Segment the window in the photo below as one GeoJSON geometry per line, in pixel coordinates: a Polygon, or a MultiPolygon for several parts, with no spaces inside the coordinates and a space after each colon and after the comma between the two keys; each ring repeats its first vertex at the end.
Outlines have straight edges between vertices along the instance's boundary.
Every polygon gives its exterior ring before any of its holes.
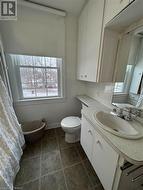
{"type": "Polygon", "coordinates": [[[27,99],[51,97],[61,97],[62,95],[61,85],[62,71],[62,58],[48,57],[33,56],[21,55],[10,55],[16,64],[15,65],[16,73],[16,77],[20,99],[27,99]]]}

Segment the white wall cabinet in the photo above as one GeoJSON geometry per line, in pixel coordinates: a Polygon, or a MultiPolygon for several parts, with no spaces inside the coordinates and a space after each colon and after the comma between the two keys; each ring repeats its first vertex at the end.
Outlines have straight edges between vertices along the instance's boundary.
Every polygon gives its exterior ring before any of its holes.
{"type": "Polygon", "coordinates": [[[97,75],[98,69],[98,65],[99,57],[102,32],[103,19],[104,11],[104,0],[89,0],[88,2],[81,13],[81,14],[79,18],[78,40],[78,56],[77,75],[77,79],[87,81],[96,82],[97,75]]]}
{"type": "Polygon", "coordinates": [[[78,50],[77,73],[77,79],[80,80],[92,82],[115,82],[115,78],[116,70],[115,72],[116,63],[116,59],[117,49],[119,41],[120,31],[116,31],[107,26],[106,24],[122,11],[125,8],[135,0],[124,0],[89,0],[88,2],[82,11],[79,18],[78,39],[78,50]]]}
{"type": "Polygon", "coordinates": [[[81,144],[86,153],[100,180],[105,190],[112,190],[112,186],[114,181],[115,174],[119,156],[112,148],[98,133],[88,121],[83,117],[82,117],[81,136],[81,144]]]}
{"type": "Polygon", "coordinates": [[[113,82],[114,70],[115,60],[117,47],[118,45],[118,34],[115,32],[104,28],[104,18],[105,0],[89,0],[88,2],[82,11],[79,18],[78,33],[78,50],[77,71],[77,79],[80,80],[92,82],[113,82]]]}
{"type": "Polygon", "coordinates": [[[125,8],[130,2],[130,0],[106,0],[105,13],[105,18],[104,22],[107,23],[111,20],[125,8]]]}

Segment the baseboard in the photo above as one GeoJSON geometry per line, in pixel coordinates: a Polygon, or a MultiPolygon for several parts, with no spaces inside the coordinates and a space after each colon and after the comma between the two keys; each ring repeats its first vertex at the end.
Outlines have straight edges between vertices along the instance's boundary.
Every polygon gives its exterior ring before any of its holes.
{"type": "Polygon", "coordinates": [[[53,123],[47,124],[46,128],[44,129],[47,130],[49,129],[61,127],[60,123],[56,122],[58,123],[53,123]]]}

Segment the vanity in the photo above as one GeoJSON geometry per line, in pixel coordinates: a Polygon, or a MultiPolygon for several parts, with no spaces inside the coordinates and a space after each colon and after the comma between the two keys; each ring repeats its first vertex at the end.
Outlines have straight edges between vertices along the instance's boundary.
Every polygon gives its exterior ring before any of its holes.
{"type": "Polygon", "coordinates": [[[120,136],[109,131],[104,129],[101,122],[105,119],[108,126],[111,124],[112,117],[118,117],[116,116],[111,116],[108,121],[108,115],[112,110],[104,105],[97,101],[86,96],[79,96],[77,97],[84,105],[82,111],[81,137],[80,141],[83,148],[98,176],[105,190],[139,190],[143,189],[143,153],[142,149],[143,143],[143,128],[142,124],[136,121],[125,122],[131,126],[133,130],[127,128],[126,132],[123,132],[126,136],[122,137],[122,128],[120,136]],[[107,118],[105,117],[107,113],[107,118]]]}

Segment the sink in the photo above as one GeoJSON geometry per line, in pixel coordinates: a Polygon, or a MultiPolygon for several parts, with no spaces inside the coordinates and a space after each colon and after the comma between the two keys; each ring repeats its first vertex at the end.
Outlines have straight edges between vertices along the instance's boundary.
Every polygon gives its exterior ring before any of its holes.
{"type": "Polygon", "coordinates": [[[109,113],[106,113],[102,111],[99,112],[95,113],[94,114],[94,118],[101,128],[115,135],[123,138],[132,139],[137,139],[142,137],[142,136],[139,131],[134,128],[130,123],[116,116],[109,113]]]}

